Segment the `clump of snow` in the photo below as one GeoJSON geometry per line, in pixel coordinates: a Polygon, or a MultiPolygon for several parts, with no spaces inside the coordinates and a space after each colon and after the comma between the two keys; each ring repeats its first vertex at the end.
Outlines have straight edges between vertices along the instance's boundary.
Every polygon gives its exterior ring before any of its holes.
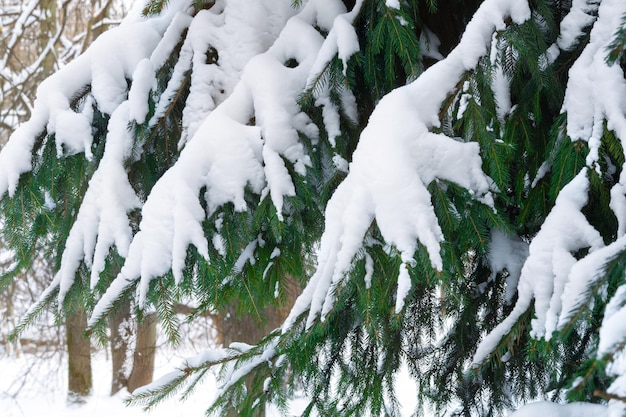
{"type": "Polygon", "coordinates": [[[385,0],[386,6],[389,8],[396,9],[400,9],[400,4],[399,0],[385,0]]]}
{"type": "Polygon", "coordinates": [[[595,21],[595,17],[600,2],[593,0],[573,0],[571,7],[568,13],[563,19],[560,25],[559,37],[557,43],[559,48],[563,50],[568,50],[572,48],[580,37],[584,35],[583,28],[590,26],[595,21]]]}
{"type": "Polygon", "coordinates": [[[434,32],[425,26],[420,34],[420,44],[421,52],[424,56],[438,60],[444,59],[444,57],[439,50],[441,44],[440,40],[434,32]]]}
{"type": "Polygon", "coordinates": [[[504,118],[511,110],[512,106],[510,88],[510,80],[504,70],[503,65],[497,65],[498,43],[498,39],[495,33],[493,34],[490,58],[493,69],[491,84],[496,104],[496,109],[498,120],[502,123],[504,123],[504,118]]]}
{"type": "Polygon", "coordinates": [[[606,354],[614,353],[615,349],[624,343],[626,332],[626,286],[622,285],[618,289],[613,297],[607,305],[605,310],[605,314],[600,332],[600,341],[598,349],[598,355],[600,358],[606,354]]]}
{"type": "Polygon", "coordinates": [[[344,75],[346,74],[348,59],[360,49],[356,32],[353,26],[353,22],[358,14],[363,3],[363,0],[358,0],[351,12],[338,14],[334,21],[331,29],[317,55],[317,58],[310,72],[311,75],[307,81],[307,85],[311,85],[313,78],[318,76],[333,58],[337,56],[343,61],[344,75]]]}
{"type": "Polygon", "coordinates": [[[528,244],[522,240],[517,236],[508,235],[500,231],[494,229],[491,233],[491,239],[489,247],[489,260],[491,265],[492,275],[491,279],[495,278],[495,274],[506,270],[508,274],[506,282],[505,299],[507,303],[511,303],[517,289],[517,285],[520,277],[523,265],[529,254],[528,244]]]}
{"type": "Polygon", "coordinates": [[[149,110],[149,94],[156,89],[156,82],[155,69],[152,64],[151,60],[147,58],[139,62],[132,76],[133,84],[128,94],[129,110],[129,120],[135,121],[139,124],[144,123],[149,110]]]}
{"type": "MultiPolygon", "coordinates": [[[[576,314],[580,308],[588,303],[591,292],[591,288],[598,283],[606,271],[608,264],[626,249],[626,237],[621,237],[614,242],[589,254],[580,260],[572,267],[569,279],[564,289],[561,297],[562,301],[562,309],[557,328],[560,329],[567,325],[576,314]]],[[[605,313],[605,319],[611,316],[610,302],[605,313]]]]}
{"type": "Polygon", "coordinates": [[[184,70],[191,70],[190,91],[183,114],[183,135],[179,147],[186,143],[196,132],[208,114],[226,98],[230,95],[240,78],[243,70],[251,58],[267,50],[277,37],[287,18],[294,14],[295,10],[286,10],[282,7],[276,12],[276,2],[253,2],[238,0],[215,6],[208,10],[202,10],[193,18],[181,55],[186,58],[176,65],[184,65],[186,60],[190,61],[184,70]],[[258,15],[267,17],[259,20],[258,15]]]}

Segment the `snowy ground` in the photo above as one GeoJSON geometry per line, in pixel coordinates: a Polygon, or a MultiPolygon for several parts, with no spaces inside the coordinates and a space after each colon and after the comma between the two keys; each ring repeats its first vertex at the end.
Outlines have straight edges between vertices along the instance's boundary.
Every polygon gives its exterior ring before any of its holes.
{"type": "MultiPolygon", "coordinates": [[[[85,405],[69,407],[66,403],[66,364],[61,353],[56,352],[32,354],[8,355],[0,344],[0,417],[202,417],[215,392],[216,382],[210,375],[187,401],[181,403],[175,398],[165,401],[151,411],[146,412],[138,407],[126,407],[123,401],[128,394],[124,391],[113,397],[109,396],[111,379],[110,374],[111,362],[103,350],[96,352],[93,358],[94,384],[94,393],[85,405]]],[[[561,406],[550,403],[536,403],[521,409],[510,417],[533,417],[538,416],[561,417],[607,417],[606,406],[587,404],[573,404],[561,406]]],[[[193,356],[203,345],[199,343],[187,344],[175,350],[162,346],[158,351],[155,372],[156,378],[170,371],[186,357],[193,356]]],[[[410,416],[416,405],[415,388],[406,372],[402,372],[397,379],[397,392],[404,416],[410,416]]],[[[306,404],[304,400],[296,400],[292,403],[291,414],[297,416],[306,404]]],[[[267,417],[278,417],[276,410],[268,410],[267,417]]]]}
{"type": "MultiPolygon", "coordinates": [[[[65,363],[61,354],[55,353],[34,355],[24,354],[17,358],[3,354],[0,346],[0,416],[5,417],[134,417],[138,416],[161,417],[202,417],[215,391],[215,380],[209,377],[187,401],[180,403],[175,398],[164,402],[153,410],[145,413],[141,408],[124,406],[123,400],[127,393],[122,393],[113,397],[109,397],[111,363],[105,352],[100,351],[95,354],[93,363],[94,379],[94,393],[85,405],[78,407],[68,407],[65,402],[66,390],[65,363]]],[[[155,377],[165,374],[184,358],[180,353],[175,353],[162,348],[157,357],[155,377]]],[[[399,395],[404,407],[405,415],[409,415],[415,405],[414,395],[407,377],[402,377],[399,395]]],[[[302,409],[304,401],[295,401],[292,408],[293,415],[299,415],[298,410],[302,409]]],[[[277,417],[278,413],[270,411],[268,417],[277,417]]]]}
{"type": "MultiPolygon", "coordinates": [[[[144,413],[141,408],[124,406],[123,400],[127,393],[121,393],[113,397],[109,396],[111,379],[110,374],[110,361],[103,352],[97,352],[93,360],[94,382],[94,393],[85,405],[78,407],[68,407],[65,402],[66,390],[65,362],[59,354],[48,355],[45,360],[31,355],[23,355],[18,358],[9,358],[5,357],[0,360],[0,414],[4,417],[112,417],[124,417],[148,415],[152,417],[177,417],[202,416],[211,397],[215,380],[208,379],[204,385],[190,400],[182,404],[174,400],[166,401],[158,408],[148,413],[144,413]]],[[[180,360],[171,354],[159,354],[155,375],[159,376],[171,369],[172,364],[176,364],[180,360]]]]}

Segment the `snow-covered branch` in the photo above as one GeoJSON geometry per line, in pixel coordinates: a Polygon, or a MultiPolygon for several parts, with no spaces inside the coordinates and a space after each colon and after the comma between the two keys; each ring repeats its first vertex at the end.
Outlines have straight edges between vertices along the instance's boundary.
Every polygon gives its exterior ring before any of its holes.
{"type": "MultiPolygon", "coordinates": [[[[302,176],[310,162],[298,135],[317,136],[317,128],[299,108],[298,97],[302,93],[324,39],[314,27],[331,28],[335,16],[345,11],[341,2],[309,2],[296,16],[291,8],[273,9],[274,17],[268,20],[272,25],[264,33],[277,33],[275,25],[282,21],[284,26],[267,52],[254,56],[262,46],[254,42],[243,43],[247,48],[232,57],[225,55],[225,65],[232,65],[235,58],[247,64],[233,92],[195,129],[192,124],[187,125],[187,133],[195,130],[194,136],[185,146],[177,162],[155,185],[143,208],[139,233],[133,239],[126,262],[117,280],[121,282],[131,282],[141,277],[139,292],[140,305],[144,305],[150,281],[172,270],[177,281],[181,280],[188,245],[193,244],[204,257],[208,257],[208,241],[202,228],[203,220],[227,203],[232,203],[237,211],[247,210],[247,204],[244,197],[247,188],[262,197],[270,196],[278,216],[282,218],[283,198],[296,192],[284,161],[289,161],[302,176]],[[206,189],[204,196],[207,206],[207,213],[202,207],[199,195],[202,188],[206,189]],[[291,58],[298,63],[293,69],[285,65],[291,58]]],[[[91,321],[97,321],[116,294],[112,288],[98,304],[91,321]]],[[[216,86],[210,75],[193,84],[202,89],[225,89],[233,79],[216,86]]],[[[210,111],[197,108],[195,94],[201,94],[191,91],[188,112],[196,112],[195,120],[210,111]]],[[[238,30],[243,22],[226,20],[223,30],[238,30]]],[[[239,2],[230,2],[224,12],[241,11],[239,2]]],[[[244,32],[254,34],[244,21],[244,32]]]]}
{"type": "Polygon", "coordinates": [[[474,68],[480,58],[488,52],[493,32],[505,27],[505,21],[509,16],[517,24],[529,18],[530,12],[525,2],[509,3],[497,0],[484,2],[468,25],[460,44],[443,60],[432,66],[411,84],[393,91],[381,100],[374,111],[355,151],[348,176],[335,192],[326,209],[326,226],[321,242],[316,271],[292,311],[284,326],[286,331],[298,316],[309,310],[308,326],[319,314],[323,318],[333,306],[335,288],[344,277],[357,253],[362,247],[365,234],[374,219],[387,243],[395,246],[401,254],[403,262],[398,279],[396,312],[400,312],[411,286],[408,268],[412,265],[418,242],[426,247],[433,268],[441,270],[440,244],[444,239],[426,186],[436,180],[451,181],[465,188],[479,200],[488,205],[493,203],[490,192],[492,182],[481,170],[482,161],[477,143],[466,143],[444,135],[431,133],[430,128],[439,126],[439,111],[445,98],[451,93],[463,73],[474,68]]]}
{"type": "Polygon", "coordinates": [[[564,49],[570,48],[580,36],[584,27],[593,24],[588,44],[571,68],[562,110],[567,113],[567,132],[572,141],[581,140],[588,143],[587,167],[561,190],[554,206],[537,234],[530,243],[530,254],[523,267],[518,287],[518,299],[512,313],[483,340],[474,357],[474,364],[479,364],[486,359],[534,300],[535,318],[532,322],[532,335],[549,340],[555,330],[562,329],[574,319],[581,308],[589,303],[592,290],[603,277],[609,264],[624,251],[624,220],[626,216],[626,201],[624,189],[624,168],[618,183],[611,189],[611,205],[619,224],[616,241],[605,247],[601,235],[588,221],[582,211],[588,201],[590,169],[604,175],[599,166],[600,153],[605,127],[612,131],[624,147],[626,135],[626,123],[624,99],[626,95],[626,83],[622,69],[607,62],[608,49],[616,32],[621,26],[626,7],[622,1],[609,1],[600,2],[575,2],[569,14],[562,22],[559,46],[564,49]],[[574,255],[582,249],[590,252],[578,260],[574,255]],[[597,9],[597,20],[592,14],[597,9]]]}

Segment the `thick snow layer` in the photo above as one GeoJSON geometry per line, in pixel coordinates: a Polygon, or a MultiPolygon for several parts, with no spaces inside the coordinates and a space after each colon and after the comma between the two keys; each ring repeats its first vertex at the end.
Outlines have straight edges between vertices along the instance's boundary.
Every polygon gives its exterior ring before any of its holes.
{"type": "Polygon", "coordinates": [[[141,207],[141,203],[130,184],[123,164],[131,154],[133,139],[127,127],[131,115],[129,102],[124,102],[114,112],[109,120],[106,148],[98,168],[91,179],[75,221],[70,231],[62,258],[61,266],[58,275],[60,279],[59,300],[62,300],[74,281],[75,273],[83,259],[91,269],[91,284],[94,288],[98,281],[100,272],[104,269],[105,261],[111,247],[115,246],[120,256],[126,256],[132,236],[132,232],[127,213],[134,209],[141,207]]]}
{"type": "Polygon", "coordinates": [[[626,138],[626,118],[624,114],[626,107],[626,82],[622,71],[618,64],[610,66],[606,63],[607,49],[617,29],[621,27],[622,17],[626,12],[626,3],[620,0],[605,0],[600,5],[598,12],[599,16],[592,29],[589,42],[581,55],[570,69],[567,88],[562,110],[568,113],[567,126],[567,131],[572,140],[584,140],[589,142],[590,152],[586,162],[591,166],[598,160],[598,150],[606,119],[609,129],[614,130],[619,138],[626,138]]]}
{"type": "MultiPolygon", "coordinates": [[[[571,269],[569,279],[561,297],[562,301],[562,310],[559,318],[558,329],[562,328],[569,323],[572,318],[576,315],[580,308],[584,307],[589,301],[591,290],[603,276],[609,263],[619,255],[626,249],[626,237],[622,237],[605,247],[595,251],[577,262],[571,269]]],[[[606,308],[605,315],[605,320],[609,318],[614,312],[611,307],[613,303],[609,303],[606,308]]]]}
{"type": "MultiPolygon", "coordinates": [[[[345,74],[349,58],[355,53],[359,51],[359,45],[357,36],[352,24],[361,8],[363,1],[359,0],[351,11],[343,13],[342,5],[336,4],[336,17],[333,21],[330,31],[319,51],[311,69],[306,84],[306,89],[312,89],[316,95],[316,105],[322,108],[323,121],[331,146],[335,147],[337,138],[341,133],[339,108],[332,103],[331,96],[330,85],[323,83],[316,84],[316,80],[321,77],[332,59],[337,56],[342,60],[345,74]]],[[[342,109],[349,118],[356,123],[357,119],[356,100],[348,88],[342,90],[341,95],[342,109]]],[[[348,171],[347,165],[342,157],[336,155],[334,160],[336,167],[344,172],[348,171]]]]}
{"type": "Polygon", "coordinates": [[[127,88],[126,79],[132,79],[133,73],[138,63],[148,57],[160,38],[159,32],[148,21],[120,26],[104,33],[84,54],[45,80],[39,87],[31,119],[16,130],[0,153],[0,197],[7,191],[12,195],[20,175],[31,170],[31,154],[36,138],[46,130],[49,134],[57,133],[56,138],[57,149],[70,154],[84,152],[90,156],[91,136],[91,114],[89,109],[79,114],[70,108],[70,103],[85,87],[90,86],[95,105],[104,113],[111,114],[122,101],[126,100],[127,88]],[[117,56],[115,60],[109,59],[112,55],[117,56]]]}
{"type": "Polygon", "coordinates": [[[584,35],[584,29],[592,24],[595,20],[595,16],[600,2],[596,0],[572,0],[571,9],[561,22],[559,37],[557,43],[559,48],[563,50],[570,50],[576,43],[578,39],[584,35]]]}
{"type": "MultiPolygon", "coordinates": [[[[126,256],[132,235],[127,212],[140,207],[141,203],[129,183],[125,165],[132,155],[133,138],[127,128],[131,121],[143,122],[148,112],[148,96],[155,87],[155,70],[150,58],[172,18],[189,6],[187,1],[173,2],[160,17],[153,19],[139,18],[131,14],[120,26],[106,32],[94,42],[84,54],[44,81],[39,87],[31,119],[17,129],[0,153],[0,196],[6,192],[13,193],[20,175],[31,169],[31,154],[36,138],[43,133],[53,134],[59,157],[81,153],[88,159],[92,158],[92,127],[94,107],[109,116],[104,154],[95,173],[91,179],[75,221],[70,231],[62,257],[60,269],[51,284],[50,291],[59,287],[59,300],[62,300],[74,281],[75,273],[82,260],[91,268],[91,285],[95,286],[111,248],[115,247],[119,255],[126,256]],[[71,108],[69,103],[85,94],[86,89],[88,92],[81,101],[78,109],[71,108]]],[[[164,54],[161,46],[159,53],[164,54]]]]}
{"type": "Polygon", "coordinates": [[[192,69],[190,91],[183,114],[183,135],[180,147],[193,136],[208,114],[230,94],[240,79],[242,71],[251,58],[267,50],[277,37],[285,22],[295,11],[286,9],[277,2],[252,2],[244,0],[230,0],[222,6],[218,5],[208,10],[202,10],[193,18],[185,44],[181,53],[191,61],[188,69],[192,69]]]}
{"type": "Polygon", "coordinates": [[[607,307],[607,311],[604,318],[600,332],[600,344],[598,350],[598,355],[601,356],[612,353],[623,344],[626,338],[626,287],[622,286],[607,307]]]}

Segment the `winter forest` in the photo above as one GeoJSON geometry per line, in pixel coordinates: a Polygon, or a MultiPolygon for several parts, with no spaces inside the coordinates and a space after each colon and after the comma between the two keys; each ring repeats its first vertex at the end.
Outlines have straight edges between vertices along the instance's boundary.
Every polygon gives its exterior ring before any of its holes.
{"type": "MultiPolygon", "coordinates": [[[[8,387],[0,386],[0,408],[10,407],[33,378],[44,378],[41,364],[62,363],[63,416],[158,415],[269,416],[501,416],[624,417],[626,409],[626,1],[615,0],[0,0],[0,372],[28,358],[33,364],[8,387]],[[106,391],[120,406],[112,412],[93,400],[101,373],[108,375],[106,391]]],[[[32,416],[53,415],[43,407],[32,416]]],[[[28,416],[24,407],[9,416],[28,416]]]]}

